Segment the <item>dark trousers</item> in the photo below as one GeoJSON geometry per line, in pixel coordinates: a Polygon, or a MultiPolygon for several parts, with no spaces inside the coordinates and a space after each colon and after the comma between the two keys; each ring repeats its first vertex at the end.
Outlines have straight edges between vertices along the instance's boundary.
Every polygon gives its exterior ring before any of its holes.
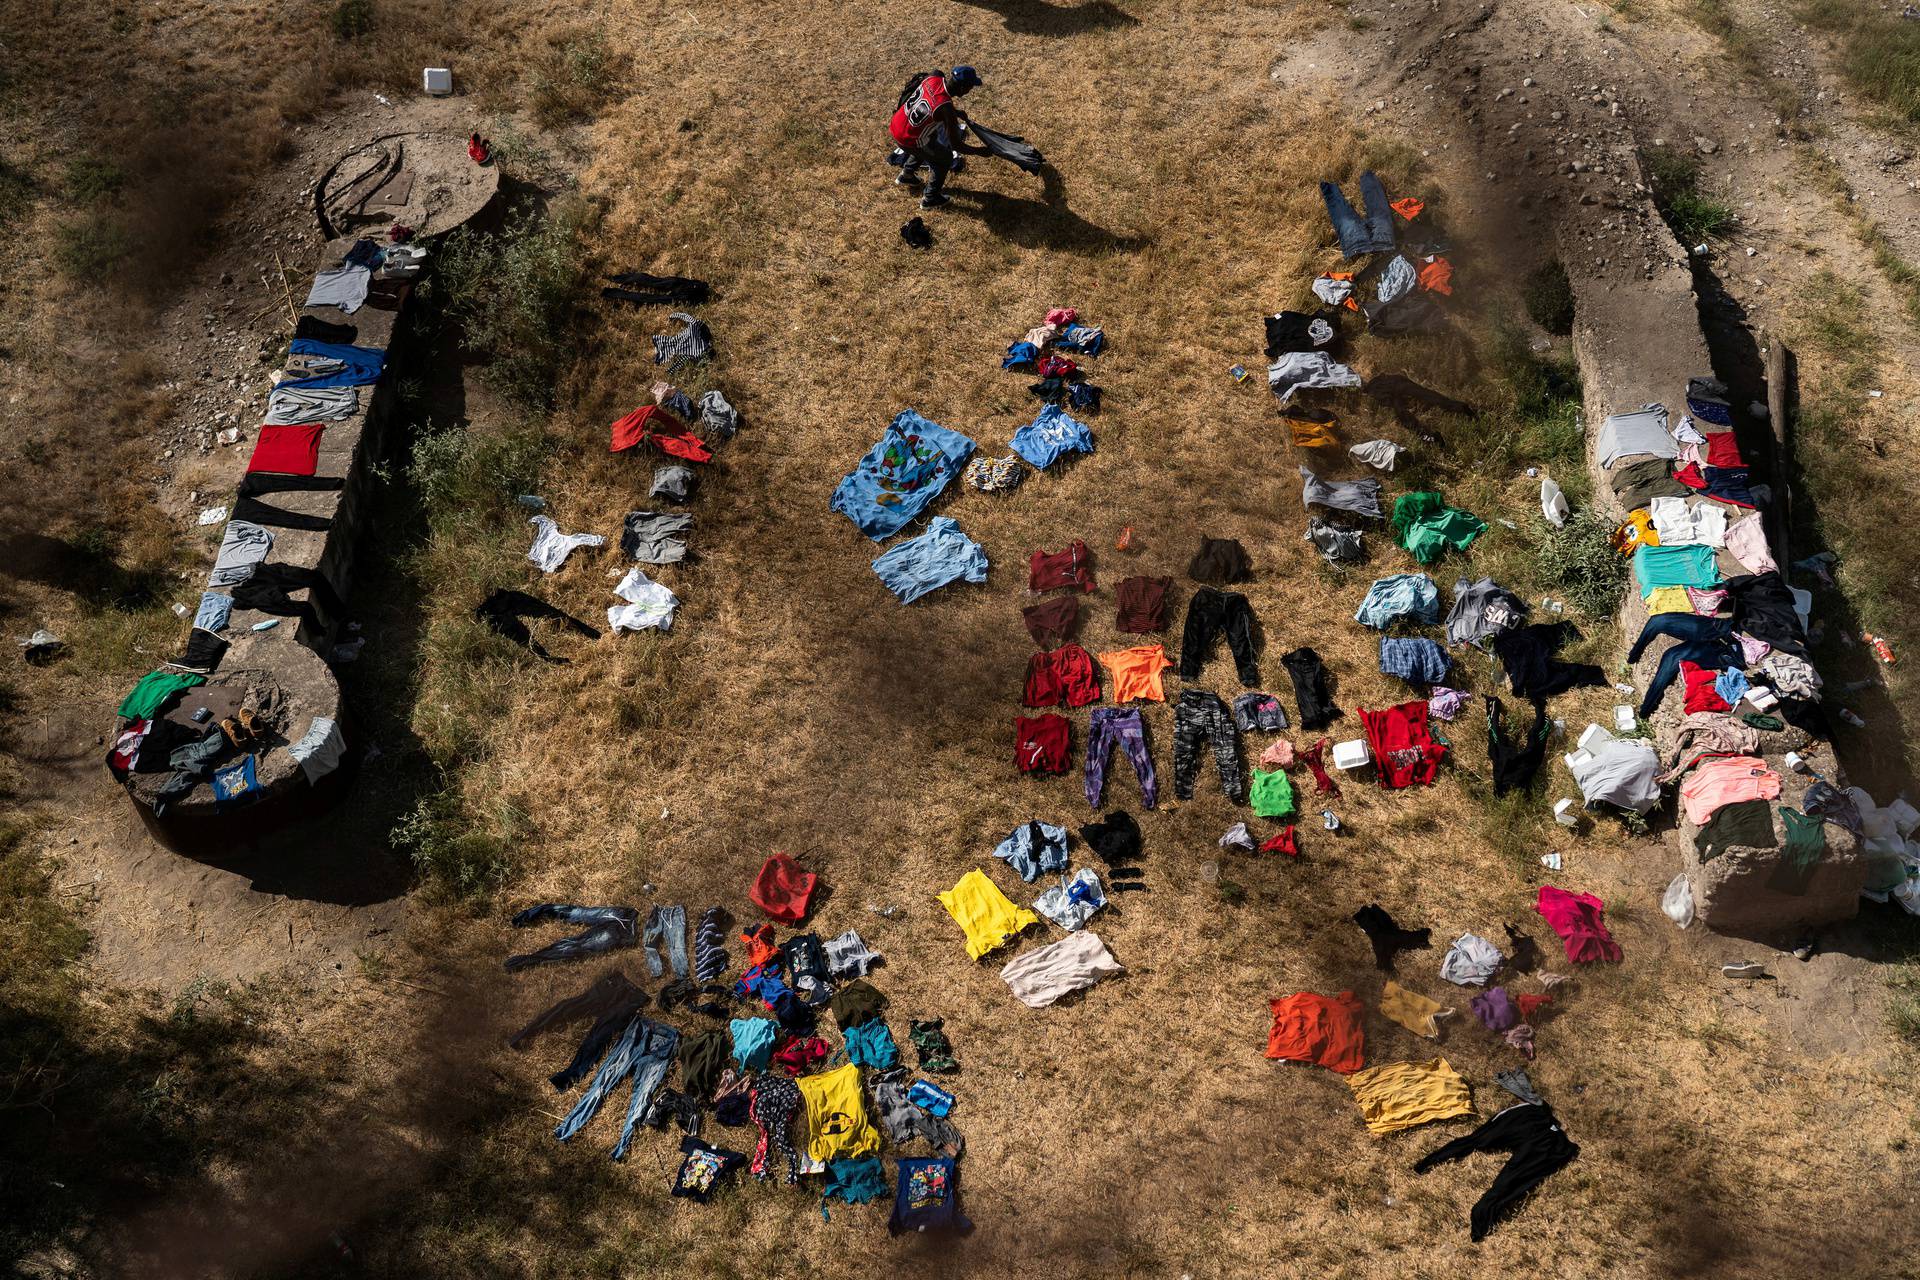
{"type": "Polygon", "coordinates": [[[1215,693],[1188,688],[1182,692],[1174,710],[1174,781],[1176,798],[1191,799],[1200,765],[1203,741],[1211,744],[1224,793],[1230,801],[1238,802],[1242,797],[1243,783],[1238,757],[1236,732],[1226,705],[1215,693]]]}
{"type": "Polygon", "coordinates": [[[1733,625],[1731,620],[1685,613],[1663,613],[1650,616],[1638,638],[1627,656],[1628,663],[1637,662],[1655,639],[1662,636],[1669,636],[1684,641],[1711,639],[1730,635],[1733,625]]]}
{"type": "Polygon", "coordinates": [[[1180,673],[1183,681],[1196,678],[1215,637],[1224,631],[1242,684],[1251,688],[1259,684],[1259,673],[1254,661],[1253,642],[1253,613],[1245,597],[1239,593],[1223,592],[1211,587],[1200,587],[1190,600],[1183,632],[1180,673]]]}
{"type": "Polygon", "coordinates": [[[931,170],[931,177],[925,189],[924,195],[935,195],[940,193],[944,187],[952,167],[953,151],[932,140],[928,145],[919,147],[902,145],[901,149],[907,154],[908,160],[903,169],[909,172],[923,166],[931,170]]]}

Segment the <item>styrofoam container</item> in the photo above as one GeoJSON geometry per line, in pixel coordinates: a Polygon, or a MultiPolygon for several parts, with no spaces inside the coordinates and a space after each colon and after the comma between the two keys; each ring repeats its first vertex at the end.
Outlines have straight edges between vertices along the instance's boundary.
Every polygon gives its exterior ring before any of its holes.
{"type": "Polygon", "coordinates": [[[1574,801],[1570,798],[1562,798],[1556,802],[1553,808],[1553,816],[1560,825],[1570,828],[1577,826],[1578,822],[1578,815],[1574,811],[1574,801]]]}
{"type": "Polygon", "coordinates": [[[1576,745],[1583,750],[1590,750],[1596,742],[1607,737],[1606,730],[1597,724],[1590,724],[1577,741],[1576,745]]]}
{"type": "Polygon", "coordinates": [[[1371,758],[1368,746],[1364,739],[1355,739],[1336,744],[1333,749],[1333,761],[1335,766],[1343,770],[1352,770],[1366,765],[1371,758]]]}
{"type": "Polygon", "coordinates": [[[1625,705],[1617,705],[1613,708],[1616,733],[1630,733],[1635,729],[1637,722],[1635,711],[1633,707],[1625,705]]]}
{"type": "Polygon", "coordinates": [[[423,88],[427,94],[435,96],[446,96],[451,94],[453,90],[452,73],[450,69],[429,67],[423,70],[423,88]]]}
{"type": "Polygon", "coordinates": [[[1572,753],[1568,753],[1563,756],[1563,762],[1570,771],[1578,770],[1592,761],[1592,754],[1584,749],[1572,753]]]}

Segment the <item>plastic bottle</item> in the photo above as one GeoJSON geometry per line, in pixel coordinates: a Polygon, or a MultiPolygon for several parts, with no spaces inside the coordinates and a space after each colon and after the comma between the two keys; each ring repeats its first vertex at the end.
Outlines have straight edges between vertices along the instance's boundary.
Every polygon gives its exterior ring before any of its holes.
{"type": "Polygon", "coordinates": [[[1133,526],[1125,525],[1114,545],[1117,550],[1128,550],[1132,543],[1134,530],[1133,526]]]}
{"type": "Polygon", "coordinates": [[[1870,632],[1862,632],[1862,639],[1872,647],[1877,657],[1883,664],[1890,665],[1895,664],[1897,660],[1891,645],[1887,640],[1870,632]]]}
{"type": "Polygon", "coordinates": [[[1841,707],[1838,713],[1847,723],[1859,728],[1865,728],[1868,723],[1850,708],[1841,707]]]}

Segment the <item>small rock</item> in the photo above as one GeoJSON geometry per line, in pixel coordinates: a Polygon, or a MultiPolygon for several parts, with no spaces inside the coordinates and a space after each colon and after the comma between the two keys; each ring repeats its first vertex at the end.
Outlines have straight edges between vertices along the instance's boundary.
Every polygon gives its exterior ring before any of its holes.
{"type": "Polygon", "coordinates": [[[1718,144],[1711,139],[1703,136],[1696,136],[1693,140],[1698,150],[1703,154],[1711,155],[1718,151],[1718,144]]]}

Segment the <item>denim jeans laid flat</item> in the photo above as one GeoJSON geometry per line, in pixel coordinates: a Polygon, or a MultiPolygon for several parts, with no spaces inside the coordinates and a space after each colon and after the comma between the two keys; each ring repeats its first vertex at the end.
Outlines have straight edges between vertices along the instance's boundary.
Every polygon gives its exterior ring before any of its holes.
{"type": "Polygon", "coordinates": [[[1661,636],[1670,636],[1683,641],[1713,639],[1729,635],[1732,630],[1732,620],[1686,613],[1664,613],[1650,616],[1638,638],[1627,656],[1628,663],[1637,662],[1655,639],[1661,636]]]}
{"type": "Polygon", "coordinates": [[[603,953],[619,948],[634,946],[638,939],[638,912],[628,907],[584,907],[555,904],[544,904],[523,910],[511,919],[514,927],[526,927],[549,920],[586,926],[585,932],[555,942],[533,953],[509,957],[504,963],[509,973],[540,964],[555,963],[603,953]]]}
{"type": "Polygon", "coordinates": [[[1336,183],[1320,183],[1322,194],[1345,258],[1350,259],[1369,253],[1392,251],[1396,243],[1391,210],[1383,184],[1371,170],[1360,176],[1360,191],[1367,211],[1364,220],[1354,209],[1336,183]]]}
{"type": "Polygon", "coordinates": [[[641,939],[642,951],[652,977],[663,977],[663,959],[670,966],[675,977],[685,979],[688,975],[688,960],[685,942],[686,922],[684,906],[676,905],[651,907],[641,939]]]}
{"type": "Polygon", "coordinates": [[[592,1120],[612,1090],[623,1080],[631,1077],[632,1091],[622,1130],[610,1156],[615,1160],[623,1159],[632,1138],[653,1096],[669,1072],[679,1040],[679,1033],[672,1028],[635,1015],[575,1106],[555,1131],[556,1139],[567,1141],[592,1120]]]}

